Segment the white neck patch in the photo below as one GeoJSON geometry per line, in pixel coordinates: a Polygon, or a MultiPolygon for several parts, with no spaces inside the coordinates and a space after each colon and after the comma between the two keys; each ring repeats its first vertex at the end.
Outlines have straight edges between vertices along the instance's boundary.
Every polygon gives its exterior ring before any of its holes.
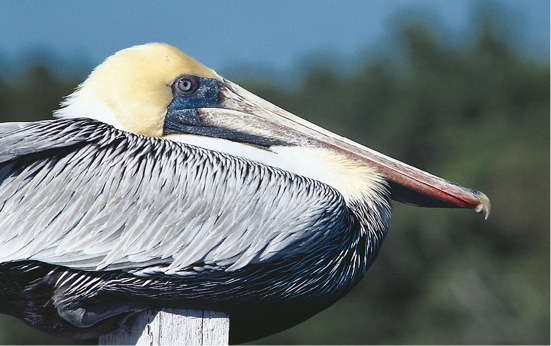
{"type": "Polygon", "coordinates": [[[183,135],[170,135],[165,138],[244,158],[320,181],[333,187],[339,191],[347,201],[354,200],[375,200],[385,189],[384,179],[372,168],[360,162],[354,161],[344,156],[326,149],[291,146],[278,146],[265,150],[249,145],[218,138],[181,134],[183,135]]]}
{"type": "Polygon", "coordinates": [[[121,124],[117,121],[113,110],[104,103],[100,101],[85,89],[80,89],[67,97],[62,103],[62,107],[54,112],[54,117],[61,118],[72,118],[85,117],[97,120],[111,125],[119,129],[124,130],[121,124]]]}

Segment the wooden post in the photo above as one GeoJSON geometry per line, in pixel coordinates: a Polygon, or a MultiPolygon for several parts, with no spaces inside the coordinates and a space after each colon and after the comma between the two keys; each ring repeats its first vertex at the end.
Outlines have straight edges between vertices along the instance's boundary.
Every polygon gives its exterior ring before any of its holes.
{"type": "Polygon", "coordinates": [[[99,345],[132,345],[149,346],[172,345],[229,345],[229,318],[225,313],[207,311],[176,309],[163,309],[159,311],[151,310],[141,313],[130,321],[128,328],[121,328],[110,334],[99,337],[99,345]]]}

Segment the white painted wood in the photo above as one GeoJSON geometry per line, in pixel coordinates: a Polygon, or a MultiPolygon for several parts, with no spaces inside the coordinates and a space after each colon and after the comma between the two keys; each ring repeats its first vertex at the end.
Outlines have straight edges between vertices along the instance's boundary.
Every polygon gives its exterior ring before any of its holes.
{"type": "Polygon", "coordinates": [[[225,313],[207,311],[175,309],[164,309],[160,311],[151,310],[141,313],[130,320],[127,329],[121,328],[110,334],[99,337],[99,345],[131,345],[148,346],[171,345],[229,345],[229,318],[225,313]]]}

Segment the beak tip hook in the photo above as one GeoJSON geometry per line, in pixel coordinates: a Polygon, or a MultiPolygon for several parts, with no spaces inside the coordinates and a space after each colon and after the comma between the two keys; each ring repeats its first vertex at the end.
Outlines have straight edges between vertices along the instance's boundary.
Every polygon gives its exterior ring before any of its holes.
{"type": "Polygon", "coordinates": [[[483,193],[479,191],[476,191],[475,193],[477,197],[477,199],[481,202],[475,207],[475,211],[478,213],[483,213],[484,215],[485,220],[487,220],[490,213],[491,208],[491,204],[489,198],[483,193]]]}

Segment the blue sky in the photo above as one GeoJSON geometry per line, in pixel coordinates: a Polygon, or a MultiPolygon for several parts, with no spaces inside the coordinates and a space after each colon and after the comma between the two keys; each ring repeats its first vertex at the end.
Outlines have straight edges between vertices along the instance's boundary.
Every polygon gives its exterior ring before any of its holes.
{"type": "MultiPolygon", "coordinates": [[[[488,2],[471,0],[373,0],[369,1],[355,0],[329,1],[300,0],[260,1],[255,0],[215,1],[147,1],[140,0],[110,1],[105,0],[87,1],[60,0],[56,1],[0,0],[0,61],[16,62],[38,52],[47,52],[57,58],[91,67],[98,64],[106,57],[118,50],[132,45],[155,41],[163,41],[175,45],[198,60],[222,73],[237,67],[248,66],[289,73],[309,59],[326,55],[334,58],[337,64],[346,62],[379,49],[395,34],[397,24],[416,18],[422,18],[434,24],[452,41],[470,37],[475,22],[474,9],[488,2]]],[[[491,2],[504,10],[496,13],[513,43],[528,54],[549,59],[549,0],[500,0],[491,2]]]]}

